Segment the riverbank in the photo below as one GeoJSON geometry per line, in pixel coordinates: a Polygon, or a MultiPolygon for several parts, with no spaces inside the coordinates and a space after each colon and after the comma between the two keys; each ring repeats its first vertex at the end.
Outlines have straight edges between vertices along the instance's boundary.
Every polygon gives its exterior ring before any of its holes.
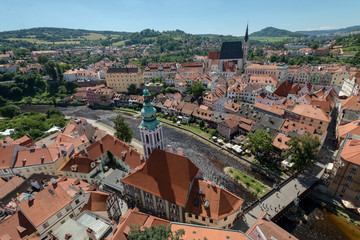
{"type": "Polygon", "coordinates": [[[269,192],[271,189],[270,187],[249,176],[242,172],[237,170],[232,167],[224,167],[224,172],[245,188],[252,193],[255,197],[260,198],[269,192]]]}

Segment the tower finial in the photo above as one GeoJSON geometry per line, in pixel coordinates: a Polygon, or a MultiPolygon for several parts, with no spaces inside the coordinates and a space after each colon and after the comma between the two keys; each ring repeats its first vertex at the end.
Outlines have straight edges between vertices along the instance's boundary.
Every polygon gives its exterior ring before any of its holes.
{"type": "Polygon", "coordinates": [[[249,37],[248,36],[248,23],[247,21],[247,26],[245,35],[244,40],[246,42],[248,42],[249,37]]]}

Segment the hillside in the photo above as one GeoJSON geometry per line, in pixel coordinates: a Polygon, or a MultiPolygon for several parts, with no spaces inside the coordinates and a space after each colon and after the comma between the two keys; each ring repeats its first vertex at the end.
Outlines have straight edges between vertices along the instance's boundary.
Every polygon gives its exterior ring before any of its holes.
{"type": "Polygon", "coordinates": [[[285,38],[283,37],[291,38],[298,37],[302,37],[305,35],[301,33],[295,33],[287,30],[279,29],[272,27],[268,27],[256,32],[255,32],[249,35],[251,37],[280,37],[285,38]]]}
{"type": "Polygon", "coordinates": [[[308,35],[317,35],[334,34],[347,33],[347,32],[360,30],[360,25],[356,25],[358,26],[353,26],[345,28],[335,29],[324,30],[320,30],[302,31],[296,31],[296,33],[300,33],[308,35]]]}

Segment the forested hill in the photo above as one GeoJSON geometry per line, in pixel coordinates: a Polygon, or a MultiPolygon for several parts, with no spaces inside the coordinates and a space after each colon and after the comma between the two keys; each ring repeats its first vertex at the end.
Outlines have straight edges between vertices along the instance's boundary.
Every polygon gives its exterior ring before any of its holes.
{"type": "Polygon", "coordinates": [[[286,30],[276,28],[272,27],[268,27],[256,32],[255,32],[249,35],[251,37],[301,37],[305,36],[305,35],[301,33],[297,33],[286,30]]]}

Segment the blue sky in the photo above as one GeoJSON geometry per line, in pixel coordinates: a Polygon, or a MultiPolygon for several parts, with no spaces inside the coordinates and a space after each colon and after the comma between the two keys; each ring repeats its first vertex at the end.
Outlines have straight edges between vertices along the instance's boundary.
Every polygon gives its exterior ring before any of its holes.
{"type": "Polygon", "coordinates": [[[0,0],[0,31],[13,30],[36,27],[59,27],[94,30],[107,30],[135,32],[148,28],[161,31],[180,29],[190,33],[202,33],[229,34],[243,37],[247,21],[249,21],[249,31],[253,32],[269,26],[295,31],[300,30],[337,28],[356,25],[360,25],[358,14],[360,7],[360,0],[259,0],[163,0],[109,0],[105,1],[83,0],[0,0]]]}

